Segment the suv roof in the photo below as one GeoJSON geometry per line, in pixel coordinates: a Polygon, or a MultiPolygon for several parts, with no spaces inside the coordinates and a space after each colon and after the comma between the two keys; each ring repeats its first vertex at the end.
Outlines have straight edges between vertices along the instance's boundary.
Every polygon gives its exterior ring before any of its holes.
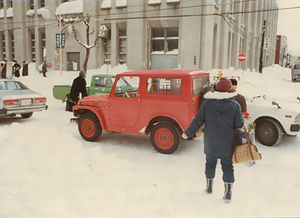
{"type": "Polygon", "coordinates": [[[153,70],[131,71],[125,72],[118,75],[126,76],[124,75],[131,75],[129,76],[135,75],[137,76],[143,74],[141,75],[152,76],[155,74],[159,75],[160,76],[174,76],[174,74],[179,75],[177,76],[190,75],[197,73],[207,73],[206,71],[193,69],[183,69],[185,70],[177,69],[166,69],[162,70],[153,70]]]}

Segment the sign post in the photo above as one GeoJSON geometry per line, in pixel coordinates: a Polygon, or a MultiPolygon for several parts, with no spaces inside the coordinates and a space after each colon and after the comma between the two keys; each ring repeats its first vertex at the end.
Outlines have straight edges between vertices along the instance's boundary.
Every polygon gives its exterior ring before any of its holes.
{"type": "MultiPolygon", "coordinates": [[[[246,59],[246,55],[243,53],[242,53],[238,55],[238,61],[242,62],[241,63],[245,61],[246,59]]],[[[244,73],[244,68],[243,70],[243,75],[244,73]]]]}

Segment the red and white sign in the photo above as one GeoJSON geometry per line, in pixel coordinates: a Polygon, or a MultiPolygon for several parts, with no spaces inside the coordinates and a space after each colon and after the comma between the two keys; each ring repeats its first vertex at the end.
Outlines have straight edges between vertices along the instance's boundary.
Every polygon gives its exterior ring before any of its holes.
{"type": "Polygon", "coordinates": [[[246,60],[246,55],[242,53],[238,55],[238,61],[243,62],[246,60]]]}

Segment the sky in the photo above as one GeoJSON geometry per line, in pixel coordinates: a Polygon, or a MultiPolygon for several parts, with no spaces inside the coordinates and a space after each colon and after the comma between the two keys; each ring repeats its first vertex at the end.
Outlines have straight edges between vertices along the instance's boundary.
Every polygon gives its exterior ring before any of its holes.
{"type": "MultiPolygon", "coordinates": [[[[279,35],[284,35],[287,37],[288,43],[288,50],[291,51],[295,51],[300,52],[300,24],[299,26],[298,22],[300,19],[300,8],[297,9],[285,10],[279,10],[278,26],[277,33],[279,35]]],[[[300,7],[300,0],[277,0],[278,5],[279,9],[281,8],[294,7],[300,7]]]]}

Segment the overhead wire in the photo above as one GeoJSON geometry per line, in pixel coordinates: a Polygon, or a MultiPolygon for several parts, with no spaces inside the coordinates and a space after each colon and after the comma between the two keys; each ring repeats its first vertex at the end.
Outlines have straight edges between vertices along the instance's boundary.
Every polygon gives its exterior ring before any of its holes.
{"type": "MultiPolygon", "coordinates": [[[[233,24],[232,22],[228,21],[228,15],[230,15],[256,13],[271,12],[285,10],[289,10],[300,9],[300,6],[294,6],[296,7],[277,8],[263,9],[257,10],[241,11],[237,11],[221,13],[210,13],[202,14],[204,13],[196,14],[190,14],[168,15],[161,15],[143,16],[127,17],[129,16],[123,17],[118,17],[99,19],[102,21],[124,20],[141,19],[150,19],[171,18],[189,17],[206,16],[219,16],[233,29],[245,36],[250,37],[257,37],[261,34],[257,34],[256,36],[252,36],[248,34],[243,33],[241,29],[233,24]]],[[[35,22],[39,22],[36,24],[32,24],[28,26],[12,27],[13,28],[4,29],[0,30],[1,31],[18,29],[25,28],[32,28],[41,26],[45,25],[53,25],[49,22],[55,21],[52,23],[57,22],[57,19],[48,19],[48,23],[40,24],[40,20],[32,21],[35,22]]],[[[124,13],[117,13],[111,14],[109,16],[127,14],[125,15],[136,13],[164,11],[169,10],[173,10],[175,9],[165,8],[160,10],[154,9],[156,10],[149,10],[135,11],[124,13]]],[[[225,3],[224,2],[216,5],[236,4],[241,3],[251,2],[263,1],[265,0],[241,0],[237,2],[235,1],[229,0],[229,2],[225,3]]],[[[177,9],[183,9],[199,7],[203,7],[216,6],[215,2],[214,4],[210,4],[202,5],[190,6],[180,7],[177,9]]],[[[96,18],[103,16],[108,16],[106,15],[93,15],[90,20],[99,20],[96,18]]],[[[17,24],[28,23],[28,21],[15,21],[17,22],[12,22],[17,24]]],[[[12,23],[1,23],[0,25],[7,25],[12,23]]]]}

